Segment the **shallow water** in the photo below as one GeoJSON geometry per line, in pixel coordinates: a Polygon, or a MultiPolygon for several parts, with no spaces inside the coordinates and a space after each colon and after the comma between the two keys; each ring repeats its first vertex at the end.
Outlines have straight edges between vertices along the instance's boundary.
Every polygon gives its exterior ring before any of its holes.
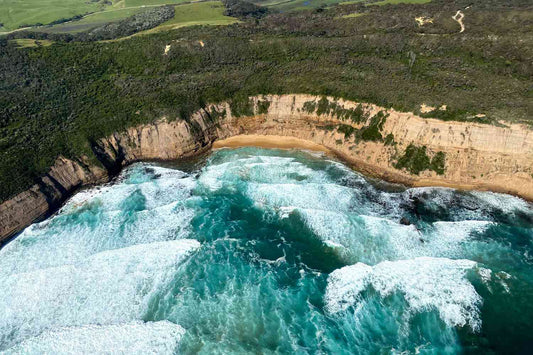
{"type": "Polygon", "coordinates": [[[530,325],[533,315],[533,205],[515,197],[485,192],[465,192],[439,188],[407,188],[369,179],[324,156],[307,152],[243,148],[218,150],[205,159],[180,165],[135,164],[124,171],[115,183],[77,193],[54,217],[29,227],[0,251],[0,350],[9,353],[100,353],[108,351],[131,353],[404,353],[521,353],[533,347],[530,325]]]}

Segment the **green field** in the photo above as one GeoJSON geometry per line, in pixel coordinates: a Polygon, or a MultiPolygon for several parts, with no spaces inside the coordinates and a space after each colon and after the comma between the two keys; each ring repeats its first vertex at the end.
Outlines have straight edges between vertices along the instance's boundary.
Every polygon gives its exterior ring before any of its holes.
{"type": "Polygon", "coordinates": [[[391,4],[398,4],[402,3],[409,4],[421,4],[428,3],[432,0],[384,0],[382,1],[381,1],[369,4],[370,5],[377,5],[379,6],[391,4]]]}
{"type": "Polygon", "coordinates": [[[143,33],[149,33],[189,26],[198,25],[228,25],[239,21],[235,18],[224,15],[225,8],[221,1],[208,1],[175,6],[175,15],[173,19],[167,21],[155,28],[143,33]]]}
{"type": "Polygon", "coordinates": [[[143,10],[143,8],[129,8],[117,9],[93,13],[86,16],[79,20],[56,25],[43,30],[44,32],[64,33],[68,32],[71,33],[83,31],[107,23],[118,21],[129,17],[143,10]]]}
{"type": "MultiPolygon", "coordinates": [[[[189,0],[113,0],[111,5],[100,0],[0,0],[0,32],[8,32],[26,26],[41,24],[47,24],[62,19],[67,19],[79,15],[89,14],[80,20],[57,25],[43,31],[60,33],[69,32],[73,33],[83,31],[102,24],[124,19],[140,11],[145,7],[169,4],[181,4],[189,0]]],[[[220,12],[209,7],[197,6],[193,3],[185,11],[182,15],[177,15],[175,21],[166,25],[180,25],[209,24],[216,25],[234,23],[220,12]]],[[[283,12],[310,9],[337,4],[348,4],[366,1],[364,0],[352,0],[344,2],[340,0],[267,0],[265,1],[254,1],[259,5],[272,8],[283,12]]],[[[380,5],[404,3],[426,3],[432,0],[382,0],[368,5],[380,5]]]]}
{"type": "Polygon", "coordinates": [[[330,5],[337,4],[341,1],[337,0],[296,0],[282,1],[277,0],[271,1],[257,3],[263,6],[270,7],[279,10],[283,12],[290,11],[295,11],[311,9],[330,5]]]}
{"type": "Polygon", "coordinates": [[[255,1],[256,4],[278,10],[282,12],[303,10],[338,4],[341,5],[346,5],[364,2],[368,3],[368,5],[378,5],[397,4],[404,3],[421,4],[430,2],[432,0],[386,0],[375,2],[371,2],[367,0],[350,0],[346,1],[338,0],[267,0],[265,1],[255,1]]]}
{"type": "Polygon", "coordinates": [[[11,41],[17,44],[18,48],[33,48],[50,46],[53,42],[49,40],[44,40],[24,39],[15,39],[11,41]]]}
{"type": "Polygon", "coordinates": [[[142,10],[143,7],[154,6],[159,6],[167,4],[180,4],[188,0],[113,0],[111,4],[105,4],[103,0],[0,0],[0,32],[8,32],[27,25],[47,24],[62,19],[67,19],[79,15],[89,14],[80,20],[54,26],[50,32],[79,32],[98,25],[123,19],[128,17],[142,10]]]}
{"type": "Polygon", "coordinates": [[[91,2],[83,0],[0,0],[0,21],[3,25],[0,29],[0,31],[8,31],[13,30],[25,25],[46,24],[64,18],[70,18],[74,16],[91,12],[102,10],[105,6],[98,2],[91,2]]]}
{"type": "Polygon", "coordinates": [[[162,5],[171,4],[177,4],[189,1],[191,0],[125,0],[125,6],[123,6],[127,8],[131,7],[148,6],[162,5]]]}
{"type": "Polygon", "coordinates": [[[365,1],[366,0],[352,0],[348,1],[344,1],[339,3],[341,5],[346,5],[358,3],[365,1]]]}
{"type": "Polygon", "coordinates": [[[340,17],[337,18],[355,18],[365,15],[365,13],[353,13],[345,15],[344,15],[340,17]]]}

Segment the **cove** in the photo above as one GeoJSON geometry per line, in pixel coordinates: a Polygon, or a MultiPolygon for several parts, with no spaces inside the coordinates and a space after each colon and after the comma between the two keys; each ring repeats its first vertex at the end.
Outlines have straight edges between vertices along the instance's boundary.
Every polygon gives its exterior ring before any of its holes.
{"type": "Polygon", "coordinates": [[[27,228],[0,251],[0,350],[9,354],[71,351],[91,353],[126,349],[131,353],[377,353],[452,353],[525,352],[533,341],[531,332],[533,281],[533,205],[521,199],[502,194],[441,188],[410,188],[365,177],[323,153],[247,147],[221,150],[186,163],[136,163],[123,170],[115,182],[77,192],[54,216],[27,228]]]}

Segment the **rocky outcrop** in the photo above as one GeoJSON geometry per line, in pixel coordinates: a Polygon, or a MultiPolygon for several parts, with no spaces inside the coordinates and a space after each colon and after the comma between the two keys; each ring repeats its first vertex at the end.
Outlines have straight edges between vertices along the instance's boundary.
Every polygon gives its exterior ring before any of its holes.
{"type": "Polygon", "coordinates": [[[29,224],[46,216],[51,212],[58,208],[65,199],[77,188],[90,183],[97,183],[106,181],[108,177],[106,171],[94,165],[87,164],[87,159],[83,158],[77,161],[70,160],[63,157],[59,157],[48,173],[41,177],[40,181],[29,189],[4,202],[0,206],[0,242],[4,239],[16,233],[29,224]]]}
{"type": "Polygon", "coordinates": [[[52,212],[77,188],[106,181],[119,172],[123,166],[139,160],[173,160],[207,151],[215,141],[243,134],[289,136],[306,140],[324,146],[351,164],[357,169],[384,179],[417,186],[448,186],[469,189],[479,189],[510,193],[533,200],[533,131],[519,124],[502,127],[472,123],[451,122],[422,118],[411,113],[405,113],[372,105],[305,95],[283,95],[258,97],[209,106],[195,113],[187,120],[171,120],[164,118],[155,123],[138,126],[91,143],[92,149],[100,164],[89,164],[87,157],[75,161],[59,157],[49,172],[34,186],[0,205],[0,240],[10,237],[26,226],[52,212]],[[415,147],[420,154],[408,157],[409,147],[415,147]]]}

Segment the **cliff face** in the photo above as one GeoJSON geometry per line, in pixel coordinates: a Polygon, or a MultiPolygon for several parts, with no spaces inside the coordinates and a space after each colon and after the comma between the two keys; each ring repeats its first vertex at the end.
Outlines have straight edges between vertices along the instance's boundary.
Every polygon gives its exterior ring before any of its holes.
{"type": "Polygon", "coordinates": [[[211,148],[215,141],[243,134],[291,136],[322,145],[340,156],[360,170],[382,178],[417,186],[450,186],[468,189],[474,188],[510,193],[533,200],[533,131],[523,126],[513,125],[506,128],[472,123],[450,122],[422,118],[410,113],[404,113],[371,105],[305,95],[260,96],[240,103],[212,105],[195,113],[186,121],[170,121],[163,119],[153,124],[137,126],[92,143],[93,152],[105,168],[88,164],[84,158],[74,161],[59,157],[53,167],[35,186],[0,205],[0,242],[54,210],[76,189],[82,186],[106,181],[120,171],[121,167],[135,161],[152,159],[171,160],[193,155],[211,148]],[[408,155],[409,147],[419,149],[420,154],[412,157],[408,155]],[[399,161],[407,162],[407,169],[400,169],[399,161]],[[409,166],[416,166],[419,171],[414,172],[409,166]]]}
{"type": "Polygon", "coordinates": [[[78,161],[74,161],[59,157],[48,173],[40,179],[40,181],[29,189],[4,202],[0,206],[0,242],[4,239],[16,233],[33,222],[43,217],[60,206],[64,199],[68,197],[71,192],[77,188],[86,184],[103,182],[107,180],[107,175],[106,171],[98,167],[89,165],[85,163],[86,159],[81,159],[78,161]]]}

